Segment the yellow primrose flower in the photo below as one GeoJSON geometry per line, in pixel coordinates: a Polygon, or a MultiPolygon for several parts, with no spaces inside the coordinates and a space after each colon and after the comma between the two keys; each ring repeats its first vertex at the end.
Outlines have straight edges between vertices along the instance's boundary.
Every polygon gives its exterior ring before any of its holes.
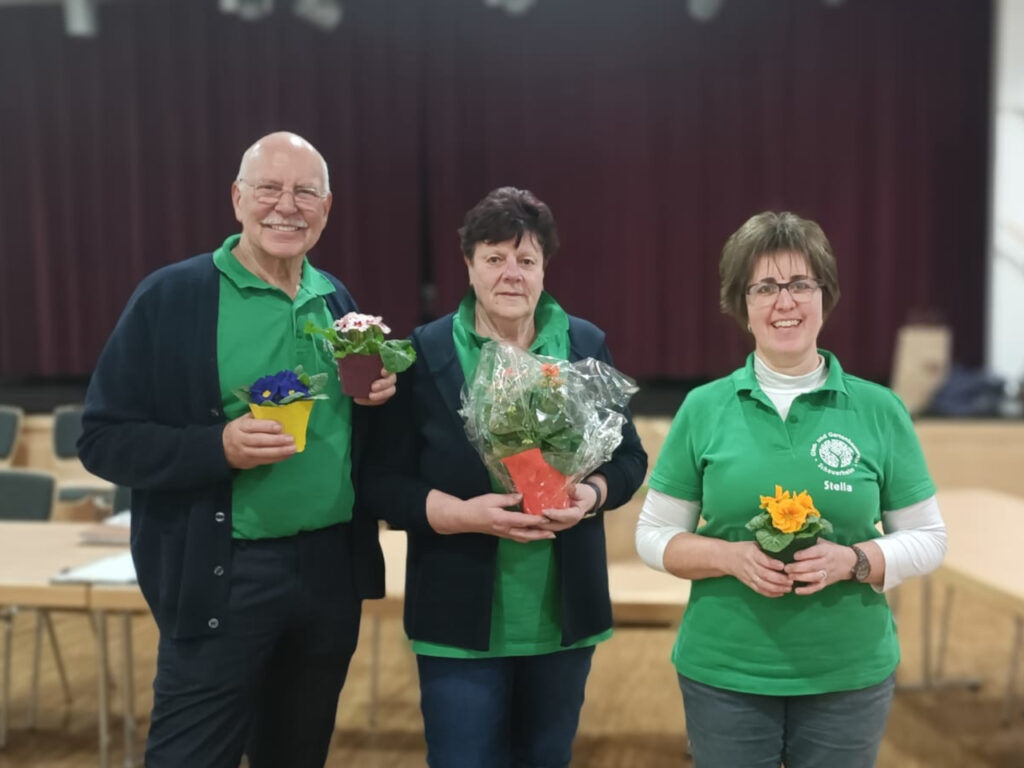
{"type": "Polygon", "coordinates": [[[775,496],[760,496],[760,508],[762,509],[769,510],[771,504],[780,502],[789,498],[790,494],[789,491],[784,491],[780,485],[775,485],[775,496]]]}
{"type": "Polygon", "coordinates": [[[770,505],[769,509],[774,527],[784,533],[796,533],[804,524],[807,517],[807,509],[795,499],[791,498],[770,505]]]}
{"type": "Polygon", "coordinates": [[[814,506],[810,494],[805,490],[797,494],[792,494],[775,485],[775,497],[765,496],[760,496],[760,508],[770,512],[773,526],[782,533],[795,533],[802,528],[809,515],[820,517],[820,513],[814,506]]]}
{"type": "Polygon", "coordinates": [[[811,495],[805,490],[798,493],[783,490],[782,486],[776,485],[774,496],[759,496],[761,512],[753,517],[745,527],[754,534],[759,547],[765,552],[788,554],[799,542],[805,546],[812,546],[819,536],[825,536],[833,533],[833,527],[815,507],[811,495]]]}
{"type": "Polygon", "coordinates": [[[821,514],[814,506],[813,500],[809,493],[805,490],[795,496],[795,498],[803,507],[807,509],[807,514],[812,515],[821,516],[821,514]]]}

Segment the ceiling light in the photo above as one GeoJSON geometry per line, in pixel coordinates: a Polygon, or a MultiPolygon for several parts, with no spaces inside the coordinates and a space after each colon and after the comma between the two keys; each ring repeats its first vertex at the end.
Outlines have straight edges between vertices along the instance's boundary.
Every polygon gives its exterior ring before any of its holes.
{"type": "Polygon", "coordinates": [[[65,31],[69,36],[84,37],[93,37],[97,35],[98,27],[96,13],[95,0],[64,0],[64,15],[65,31]]]}
{"type": "Polygon", "coordinates": [[[343,8],[338,0],[294,0],[293,9],[295,15],[325,31],[330,31],[339,25],[343,17],[343,8]]]}
{"type": "Polygon", "coordinates": [[[702,22],[708,22],[718,13],[724,4],[724,0],[687,0],[687,7],[690,14],[695,20],[702,22]]]}

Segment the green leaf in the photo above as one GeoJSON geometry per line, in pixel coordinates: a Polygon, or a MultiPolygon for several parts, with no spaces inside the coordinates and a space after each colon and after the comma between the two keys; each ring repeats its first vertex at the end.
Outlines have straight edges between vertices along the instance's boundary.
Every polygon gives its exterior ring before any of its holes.
{"type": "Polygon", "coordinates": [[[327,340],[333,347],[337,348],[341,340],[338,334],[333,327],[329,328],[321,328],[308,319],[303,329],[304,334],[319,336],[327,340]]]}
{"type": "Polygon", "coordinates": [[[326,394],[322,394],[325,388],[328,380],[328,374],[324,372],[310,376],[311,375],[303,374],[308,381],[304,381],[310,393],[310,399],[328,399],[326,394]]]}
{"type": "Polygon", "coordinates": [[[380,343],[379,352],[384,368],[392,373],[400,373],[408,369],[417,359],[411,342],[404,340],[394,340],[380,343]]]}
{"type": "Polygon", "coordinates": [[[751,531],[756,531],[764,527],[769,523],[771,518],[770,513],[766,512],[762,512],[750,520],[745,527],[751,531]]]}
{"type": "Polygon", "coordinates": [[[249,389],[249,387],[242,386],[233,389],[232,392],[237,398],[243,402],[250,404],[253,402],[249,389]]]}
{"type": "Polygon", "coordinates": [[[794,535],[789,533],[782,533],[770,528],[761,528],[754,533],[762,549],[775,553],[779,552],[791,543],[794,539],[794,535]]]}
{"type": "Polygon", "coordinates": [[[816,520],[812,522],[808,520],[801,529],[795,534],[795,538],[804,539],[818,536],[822,529],[821,524],[816,520]]]}
{"type": "Polygon", "coordinates": [[[833,534],[834,530],[833,526],[830,521],[829,521],[824,518],[820,518],[821,534],[829,535],[833,534]]]}

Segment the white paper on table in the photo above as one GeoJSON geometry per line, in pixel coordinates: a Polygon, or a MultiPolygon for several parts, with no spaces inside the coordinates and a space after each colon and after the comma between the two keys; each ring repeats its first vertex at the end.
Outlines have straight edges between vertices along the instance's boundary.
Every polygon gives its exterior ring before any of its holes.
{"type": "Polygon", "coordinates": [[[125,585],[136,583],[136,574],[130,551],[125,553],[100,559],[84,565],[64,570],[49,579],[53,583],[80,583],[125,585]]]}

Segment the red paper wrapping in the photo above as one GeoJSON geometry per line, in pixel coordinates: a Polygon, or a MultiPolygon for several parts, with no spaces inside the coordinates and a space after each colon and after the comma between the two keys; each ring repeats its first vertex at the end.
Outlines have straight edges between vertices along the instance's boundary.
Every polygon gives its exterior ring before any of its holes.
{"type": "Polygon", "coordinates": [[[524,513],[536,515],[541,515],[545,509],[560,509],[572,506],[568,491],[568,478],[552,467],[543,457],[540,449],[536,447],[500,460],[509,472],[517,491],[523,495],[522,505],[524,513]]]}

